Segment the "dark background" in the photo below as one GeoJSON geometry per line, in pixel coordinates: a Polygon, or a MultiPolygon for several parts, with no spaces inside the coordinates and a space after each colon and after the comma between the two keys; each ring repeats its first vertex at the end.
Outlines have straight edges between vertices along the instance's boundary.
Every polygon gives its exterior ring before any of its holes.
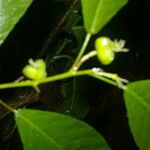
{"type": "MultiPolygon", "coordinates": [[[[27,62],[28,58],[36,58],[48,36],[59,22],[59,20],[68,7],[69,0],[67,1],[43,0],[34,0],[31,6],[0,48],[0,83],[13,81],[17,78],[21,76],[21,69],[27,62]]],[[[150,38],[149,34],[150,28],[150,4],[149,0],[142,1],[140,0],[130,0],[128,4],[107,24],[99,34],[100,36],[103,35],[108,36],[111,38],[124,39],[127,41],[126,45],[130,50],[130,52],[125,54],[118,54],[114,62],[109,67],[103,67],[106,71],[115,72],[119,74],[119,75],[132,81],[145,79],[149,79],[149,60],[150,38]]],[[[126,111],[122,95],[122,91],[116,88],[94,79],[88,78],[87,92],[90,105],[90,110],[87,116],[83,119],[96,128],[106,138],[112,149],[117,150],[123,150],[121,149],[130,150],[137,149],[130,131],[126,114],[126,111]]],[[[4,149],[20,149],[17,133],[15,133],[12,138],[6,141],[1,141],[0,145],[4,146],[4,149]],[[13,148],[15,144],[17,146],[14,148],[13,148]]],[[[0,92],[0,98],[6,99],[14,94],[14,90],[4,90],[0,92]]],[[[53,51],[54,42],[47,51],[53,51]]],[[[96,66],[98,62],[93,61],[96,66]]],[[[3,120],[1,124],[0,125],[3,126],[3,120]]],[[[96,38],[94,35],[93,40],[96,38]]],[[[46,52],[44,56],[46,56],[46,52]]]]}

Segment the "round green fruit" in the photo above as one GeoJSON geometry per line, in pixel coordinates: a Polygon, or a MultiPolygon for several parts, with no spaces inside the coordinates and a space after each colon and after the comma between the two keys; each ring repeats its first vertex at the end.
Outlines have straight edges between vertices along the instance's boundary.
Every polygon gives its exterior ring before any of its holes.
{"type": "Polygon", "coordinates": [[[46,69],[46,65],[44,61],[45,60],[39,59],[34,62],[36,65],[38,69],[44,69],[45,70],[46,69]]]}
{"type": "Polygon", "coordinates": [[[98,58],[103,65],[108,65],[114,60],[115,54],[112,48],[113,42],[107,37],[99,37],[101,38],[97,38],[95,42],[95,46],[97,53],[98,58]]]}
{"type": "Polygon", "coordinates": [[[110,39],[107,37],[99,37],[101,38],[97,38],[95,42],[95,46],[96,50],[98,49],[102,49],[107,47],[107,48],[111,47],[111,43],[112,43],[110,39]]]}
{"type": "Polygon", "coordinates": [[[47,75],[45,62],[41,59],[38,60],[37,60],[34,62],[33,60],[29,60],[29,64],[24,67],[22,71],[25,76],[26,77],[33,80],[40,80],[46,78],[47,75]]]}
{"type": "Polygon", "coordinates": [[[103,65],[110,65],[108,64],[112,63],[113,59],[114,61],[115,53],[110,49],[109,49],[106,47],[107,48],[97,49],[97,54],[98,58],[103,65]]]}

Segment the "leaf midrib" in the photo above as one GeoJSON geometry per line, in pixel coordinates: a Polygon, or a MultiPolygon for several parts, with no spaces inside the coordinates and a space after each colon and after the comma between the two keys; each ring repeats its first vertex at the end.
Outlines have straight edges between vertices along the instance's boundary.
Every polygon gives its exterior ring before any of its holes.
{"type": "MultiPolygon", "coordinates": [[[[92,22],[93,22],[91,26],[91,30],[90,31],[92,32],[96,23],[96,21],[98,17],[98,16],[102,3],[103,0],[100,0],[98,4],[98,6],[95,12],[94,18],[92,22]]],[[[94,30],[94,32],[95,32],[95,31],[94,30]]]]}
{"type": "Polygon", "coordinates": [[[18,110],[16,116],[19,117],[20,117],[32,127],[36,130],[38,131],[36,132],[38,132],[50,142],[54,144],[58,149],[62,150],[63,148],[54,140],[49,136],[47,135],[49,134],[47,134],[42,130],[35,124],[27,118],[21,114],[20,115],[18,110]]]}
{"type": "Polygon", "coordinates": [[[132,88],[128,89],[127,87],[126,92],[127,92],[138,100],[139,104],[140,103],[144,106],[150,111],[150,108],[148,104],[137,94],[132,90],[130,89],[132,88]]]}

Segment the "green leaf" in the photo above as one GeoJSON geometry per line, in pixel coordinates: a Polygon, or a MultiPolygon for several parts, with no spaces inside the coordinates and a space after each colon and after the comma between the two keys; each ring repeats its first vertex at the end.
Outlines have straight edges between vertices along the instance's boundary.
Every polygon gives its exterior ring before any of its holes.
{"type": "Polygon", "coordinates": [[[86,0],[82,0],[82,9],[84,20],[84,24],[87,32],[93,34],[94,34],[98,33],[101,28],[102,30],[102,28],[121,8],[126,4],[128,0],[91,0],[93,1],[86,0]]]}
{"type": "Polygon", "coordinates": [[[83,122],[67,116],[60,114],[52,112],[41,111],[37,110],[24,109],[20,109],[15,113],[15,117],[18,129],[23,143],[24,149],[25,150],[94,150],[109,150],[109,148],[102,136],[101,136],[92,128],[83,122]]]}
{"type": "Polygon", "coordinates": [[[0,45],[2,44],[5,39],[8,35],[15,25],[23,15],[24,14],[26,10],[29,6],[31,4],[32,0],[0,0],[0,45]]]}
{"type": "Polygon", "coordinates": [[[125,101],[127,109],[127,112],[129,120],[129,124],[134,137],[137,144],[140,148],[140,150],[150,150],[150,80],[144,80],[142,81],[141,81],[130,83],[124,93],[125,101]]]}

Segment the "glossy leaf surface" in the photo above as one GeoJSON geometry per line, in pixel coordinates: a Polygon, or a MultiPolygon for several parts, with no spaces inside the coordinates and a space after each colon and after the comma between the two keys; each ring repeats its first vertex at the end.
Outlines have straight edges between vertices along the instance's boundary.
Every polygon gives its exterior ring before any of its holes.
{"type": "Polygon", "coordinates": [[[52,112],[41,111],[37,110],[23,109],[19,109],[15,114],[16,121],[23,144],[25,150],[78,150],[109,150],[109,148],[104,139],[92,128],[88,125],[83,122],[67,116],[60,114],[52,112]]]}
{"type": "Polygon", "coordinates": [[[26,10],[29,6],[31,4],[32,0],[0,0],[0,45],[2,44],[5,39],[8,35],[15,25],[23,15],[24,14],[26,10]]]}
{"type": "Polygon", "coordinates": [[[129,122],[130,127],[134,137],[137,144],[140,148],[140,150],[149,150],[150,148],[150,80],[142,80],[144,81],[139,81],[131,83],[127,86],[127,88],[124,93],[125,101],[127,109],[128,116],[129,122]]]}
{"type": "Polygon", "coordinates": [[[103,26],[110,21],[110,20],[127,2],[127,0],[91,0],[93,1],[86,0],[82,0],[82,9],[84,20],[84,24],[87,32],[94,34],[98,33],[100,29],[102,29],[103,26]]]}

